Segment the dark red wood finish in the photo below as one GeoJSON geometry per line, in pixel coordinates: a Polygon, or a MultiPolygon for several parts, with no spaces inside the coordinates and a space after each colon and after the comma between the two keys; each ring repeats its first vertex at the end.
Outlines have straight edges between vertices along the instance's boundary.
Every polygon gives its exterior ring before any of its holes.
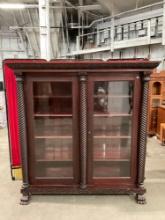
{"type": "Polygon", "coordinates": [[[140,103],[140,97],[141,91],[140,78],[138,73],[137,73],[133,75],[131,74],[124,76],[119,72],[117,76],[112,73],[111,72],[108,76],[102,73],[93,75],[89,77],[88,82],[88,144],[88,181],[89,185],[92,185],[98,187],[96,188],[101,187],[101,188],[105,186],[120,187],[123,185],[131,187],[135,187],[136,185],[137,171],[137,149],[138,123],[139,119],[140,103]],[[93,164],[92,166],[93,159],[92,155],[93,149],[93,122],[92,124],[93,118],[93,90],[94,82],[98,82],[96,81],[132,81],[134,86],[133,93],[133,107],[132,122],[132,126],[131,131],[132,129],[131,144],[131,175],[132,176],[123,178],[118,177],[118,178],[113,177],[111,178],[97,179],[93,179],[92,172],[93,174],[93,164]]]}
{"type": "MultiPolygon", "coordinates": [[[[123,194],[136,193],[140,196],[144,194],[145,190],[138,182],[139,172],[139,159],[140,155],[138,143],[139,143],[139,130],[141,123],[140,119],[141,109],[141,101],[143,98],[143,78],[150,75],[151,70],[157,66],[159,62],[150,62],[144,59],[135,60],[111,60],[107,61],[95,60],[86,60],[82,61],[68,60],[59,60],[48,62],[41,60],[6,60],[4,64],[7,65],[14,70],[16,77],[22,76],[24,79],[24,92],[26,113],[28,145],[28,161],[23,162],[28,164],[29,182],[26,193],[28,192],[32,194],[123,194]],[[33,108],[33,91],[32,83],[35,81],[71,81],[73,86],[73,137],[73,150],[74,179],[36,179],[34,171],[35,165],[34,142],[34,131],[33,108]],[[130,177],[124,177],[97,179],[93,178],[93,107],[93,85],[95,81],[129,81],[133,82],[133,107],[131,145],[131,173],[130,177]],[[82,189],[80,187],[81,171],[80,144],[80,138],[79,134],[80,124],[80,114],[81,110],[79,107],[81,98],[79,94],[80,90],[80,76],[85,76],[87,79],[86,83],[87,87],[87,95],[88,105],[87,126],[88,128],[86,132],[87,144],[86,148],[87,152],[87,159],[86,163],[87,167],[87,173],[86,188],[82,189]]],[[[22,170],[26,175],[27,171],[22,170]]],[[[139,197],[140,202],[144,201],[139,197]]],[[[26,191],[23,188],[22,193],[26,191]]]]}
{"type": "Polygon", "coordinates": [[[25,91],[29,91],[25,93],[25,103],[27,107],[26,118],[27,116],[27,123],[28,143],[29,146],[28,151],[29,157],[28,155],[29,161],[28,160],[29,167],[29,181],[31,185],[55,185],[57,184],[62,186],[69,185],[77,185],[79,182],[79,144],[78,113],[79,112],[78,107],[78,81],[76,77],[69,77],[65,76],[56,78],[54,77],[49,76],[45,74],[44,76],[40,77],[26,76],[25,81],[25,91]],[[35,159],[34,138],[34,115],[33,108],[34,110],[33,101],[34,98],[33,93],[33,82],[71,82],[72,84],[72,93],[73,101],[72,99],[73,117],[73,167],[74,171],[73,174],[74,178],[72,179],[61,179],[63,178],[55,179],[50,179],[46,178],[42,179],[36,179],[35,170],[35,159]],[[76,96],[74,95],[77,94],[76,96]]]}

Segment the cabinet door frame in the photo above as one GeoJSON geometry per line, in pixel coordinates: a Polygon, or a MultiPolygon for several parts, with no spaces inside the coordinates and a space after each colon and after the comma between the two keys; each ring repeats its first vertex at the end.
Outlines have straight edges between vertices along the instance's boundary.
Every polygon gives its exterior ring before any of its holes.
{"type": "Polygon", "coordinates": [[[129,187],[136,187],[137,178],[138,172],[137,168],[138,158],[138,131],[140,115],[140,111],[141,91],[141,80],[139,76],[138,72],[133,74],[123,73],[118,73],[114,74],[112,73],[108,74],[102,73],[104,74],[92,74],[94,75],[88,77],[88,185],[99,187],[117,187],[119,188],[128,186],[129,187]],[[131,173],[130,177],[114,177],[110,178],[96,179],[92,178],[93,166],[93,94],[94,82],[96,81],[132,81],[134,85],[133,96],[133,113],[132,117],[131,140],[131,155],[130,159],[131,173]]]}
{"type": "Polygon", "coordinates": [[[61,76],[50,76],[46,73],[40,76],[36,76],[31,75],[25,76],[25,82],[24,86],[25,96],[26,114],[27,124],[28,149],[28,163],[29,179],[30,185],[46,185],[63,186],[61,187],[66,186],[71,187],[79,184],[80,175],[79,172],[80,167],[79,162],[79,129],[78,122],[79,118],[78,111],[79,113],[78,105],[79,101],[78,86],[78,78],[75,76],[69,76],[69,77],[64,74],[61,76]],[[34,130],[33,109],[33,85],[32,85],[34,81],[41,82],[47,81],[56,82],[72,82],[72,101],[73,117],[72,115],[73,121],[72,119],[73,127],[73,178],[67,179],[63,178],[49,179],[39,179],[39,180],[35,178],[34,167],[35,169],[35,162],[34,141],[34,130]]]}

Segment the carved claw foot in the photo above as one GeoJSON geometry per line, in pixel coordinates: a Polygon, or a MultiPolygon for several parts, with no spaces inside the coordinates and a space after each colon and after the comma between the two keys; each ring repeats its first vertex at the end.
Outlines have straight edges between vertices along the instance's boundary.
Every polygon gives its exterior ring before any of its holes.
{"type": "Polygon", "coordinates": [[[146,204],[146,199],[144,195],[137,194],[136,196],[136,200],[138,204],[146,204]]]}
{"type": "Polygon", "coordinates": [[[20,205],[28,205],[29,204],[30,196],[28,195],[22,195],[21,199],[20,200],[20,205]]]}

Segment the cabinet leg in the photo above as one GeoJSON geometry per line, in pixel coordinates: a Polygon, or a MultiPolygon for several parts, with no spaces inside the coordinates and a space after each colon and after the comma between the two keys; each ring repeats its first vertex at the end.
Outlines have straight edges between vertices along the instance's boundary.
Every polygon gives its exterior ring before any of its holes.
{"type": "Polygon", "coordinates": [[[22,196],[20,200],[20,205],[25,205],[29,204],[30,197],[30,193],[28,188],[26,185],[25,187],[23,186],[21,190],[22,196]]]}
{"type": "Polygon", "coordinates": [[[28,195],[22,195],[21,199],[20,200],[20,205],[28,205],[29,204],[30,196],[28,195]]]}
{"type": "Polygon", "coordinates": [[[144,195],[145,194],[138,194],[137,192],[136,197],[136,202],[139,204],[146,204],[146,199],[144,195]]]}

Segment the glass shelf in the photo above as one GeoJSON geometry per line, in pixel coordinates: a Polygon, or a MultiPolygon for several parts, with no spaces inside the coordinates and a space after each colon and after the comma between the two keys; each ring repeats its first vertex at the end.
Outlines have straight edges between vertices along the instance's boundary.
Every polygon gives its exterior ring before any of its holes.
{"type": "Polygon", "coordinates": [[[33,115],[36,117],[71,117],[74,115],[70,114],[42,114],[38,113],[33,115]]]}
{"type": "Polygon", "coordinates": [[[110,161],[110,163],[113,162],[127,162],[131,161],[128,159],[95,159],[94,162],[98,162],[105,163],[105,162],[109,163],[110,161]]]}
{"type": "Polygon", "coordinates": [[[131,117],[132,115],[133,114],[121,113],[112,113],[106,114],[100,113],[96,113],[95,112],[94,117],[114,117],[127,116],[131,117]]]}
{"type": "Polygon", "coordinates": [[[57,135],[59,136],[35,136],[36,139],[69,139],[73,137],[71,136],[61,136],[57,135]]]}
{"type": "Polygon", "coordinates": [[[34,98],[47,98],[45,99],[50,98],[48,99],[53,98],[58,98],[56,99],[63,98],[72,98],[72,96],[65,96],[63,95],[59,96],[55,96],[41,95],[37,95],[39,96],[34,96],[34,98]]]}
{"type": "Polygon", "coordinates": [[[36,160],[37,163],[46,163],[50,165],[54,165],[55,164],[61,165],[61,163],[64,167],[66,164],[71,164],[72,162],[72,160],[36,160]]]}
{"type": "Polygon", "coordinates": [[[94,136],[94,138],[98,139],[102,139],[106,138],[107,139],[112,139],[110,138],[115,139],[128,139],[126,138],[130,139],[132,137],[130,136],[119,136],[121,135],[112,136],[98,135],[99,136],[94,136]]]}
{"type": "MultiPolygon", "coordinates": [[[[113,98],[132,98],[132,96],[128,95],[104,95],[104,97],[113,98]]],[[[94,98],[98,98],[102,96],[99,95],[94,95],[94,98]]]]}
{"type": "MultiPolygon", "coordinates": [[[[37,180],[54,180],[58,179],[56,180],[63,179],[65,180],[70,179],[68,180],[73,179],[73,176],[69,175],[71,176],[65,177],[67,176],[63,176],[59,174],[58,175],[60,176],[57,176],[57,174],[56,172],[56,176],[52,177],[48,176],[44,176],[36,177],[37,180]]],[[[58,172],[61,173],[61,172],[62,171],[58,172]]]]}
{"type": "Polygon", "coordinates": [[[63,162],[69,163],[73,163],[72,162],[71,158],[70,160],[66,160],[62,158],[58,158],[60,159],[58,160],[54,159],[56,160],[52,160],[40,159],[36,160],[36,162],[43,162],[50,163],[48,162],[53,163],[62,163],[60,162],[64,163],[63,162]]]}

